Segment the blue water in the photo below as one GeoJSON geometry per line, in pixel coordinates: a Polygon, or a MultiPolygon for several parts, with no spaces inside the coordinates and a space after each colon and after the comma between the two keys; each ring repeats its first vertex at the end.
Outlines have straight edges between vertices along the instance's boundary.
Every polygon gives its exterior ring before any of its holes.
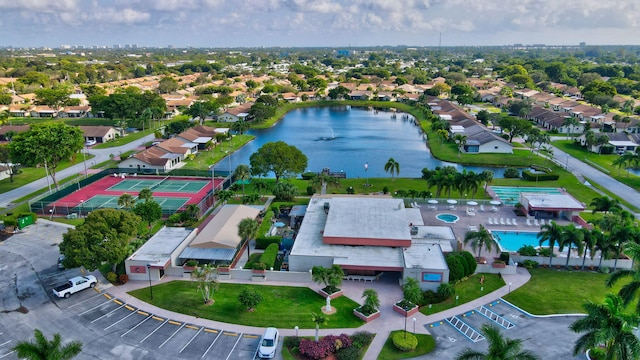
{"type": "Polygon", "coordinates": [[[296,109],[288,113],[279,122],[269,129],[249,130],[249,134],[255,135],[256,139],[228,157],[220,161],[215,167],[215,171],[227,171],[235,168],[240,164],[249,164],[249,157],[267,142],[283,141],[300,149],[308,158],[308,171],[318,172],[327,167],[334,172],[345,171],[348,178],[383,177],[392,177],[383,169],[389,158],[394,158],[400,165],[399,177],[418,178],[422,176],[421,170],[426,167],[431,169],[437,166],[454,166],[460,171],[464,169],[480,172],[484,170],[493,170],[495,178],[503,177],[504,168],[465,166],[441,161],[433,158],[427,146],[425,137],[418,126],[400,114],[393,119],[390,112],[381,111],[377,113],[363,109],[344,107],[323,107],[315,108],[296,109]],[[368,163],[368,172],[364,170],[364,163],[368,163]]]}
{"type": "Polygon", "coordinates": [[[536,193],[557,194],[561,194],[560,189],[556,188],[532,187],[522,187],[500,186],[491,186],[491,188],[502,202],[507,205],[513,205],[519,202],[520,193],[536,193]]]}
{"type": "Polygon", "coordinates": [[[436,217],[437,219],[446,223],[454,223],[458,221],[459,219],[459,217],[455,215],[451,214],[445,214],[438,214],[436,217]]]}
{"type": "MultiPolygon", "coordinates": [[[[517,252],[521,248],[526,245],[530,245],[536,248],[540,246],[540,243],[536,232],[526,232],[504,231],[492,231],[494,238],[498,243],[502,251],[507,252],[517,252]]],[[[542,246],[548,246],[548,242],[544,242],[542,246]]]]}

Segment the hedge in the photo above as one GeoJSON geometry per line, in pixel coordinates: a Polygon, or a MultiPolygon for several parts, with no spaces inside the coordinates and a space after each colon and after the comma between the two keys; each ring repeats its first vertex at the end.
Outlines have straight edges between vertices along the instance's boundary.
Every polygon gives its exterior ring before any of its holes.
{"type": "Polygon", "coordinates": [[[450,273],[449,278],[450,282],[454,283],[461,279],[465,276],[464,274],[465,270],[462,263],[464,260],[461,256],[454,253],[449,253],[445,258],[447,264],[449,268],[450,273]]]}
{"type": "Polygon", "coordinates": [[[522,173],[522,178],[529,181],[554,181],[559,179],[559,175],[555,174],[550,174],[546,173],[542,174],[534,174],[532,173],[528,170],[524,170],[522,173]]]}
{"type": "Polygon", "coordinates": [[[463,257],[467,264],[467,266],[465,266],[465,270],[467,270],[467,272],[464,276],[469,276],[475,273],[475,271],[477,267],[477,262],[474,256],[470,252],[466,251],[463,251],[459,254],[463,257]]]}
{"type": "Polygon", "coordinates": [[[271,220],[274,216],[274,212],[270,210],[265,213],[265,214],[260,225],[258,232],[258,236],[260,237],[267,236],[267,232],[270,230],[271,226],[271,220]]]}
{"type": "Polygon", "coordinates": [[[276,259],[278,254],[279,248],[278,244],[270,244],[265,250],[263,254],[261,256],[259,262],[265,264],[266,268],[269,269],[274,267],[276,259]]]}
{"type": "Polygon", "coordinates": [[[278,246],[281,244],[282,238],[281,236],[263,236],[256,239],[256,244],[255,248],[258,249],[265,249],[271,244],[277,244],[278,246]]]}
{"type": "Polygon", "coordinates": [[[411,333],[401,331],[395,332],[392,337],[392,341],[395,347],[400,351],[407,352],[415,350],[418,344],[417,338],[411,333]]]}

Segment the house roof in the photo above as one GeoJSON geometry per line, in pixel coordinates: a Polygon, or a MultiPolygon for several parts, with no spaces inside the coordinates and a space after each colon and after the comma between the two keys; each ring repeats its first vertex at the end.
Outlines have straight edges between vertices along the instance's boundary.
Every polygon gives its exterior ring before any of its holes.
{"type": "Polygon", "coordinates": [[[162,148],[167,151],[177,154],[185,154],[189,152],[191,148],[198,145],[193,143],[187,142],[182,140],[177,137],[175,137],[164,141],[155,146],[162,148]]]}
{"type": "Polygon", "coordinates": [[[107,135],[109,131],[115,131],[115,128],[114,128],[110,126],[79,126],[80,130],[83,132],[85,137],[103,137],[107,135]]]}
{"type": "Polygon", "coordinates": [[[257,208],[244,205],[225,205],[204,228],[200,229],[198,234],[189,245],[189,247],[202,248],[221,248],[236,249],[242,240],[238,234],[238,226],[241,220],[248,218],[255,219],[261,211],[257,208]]]}
{"type": "Polygon", "coordinates": [[[242,116],[242,115],[246,116],[253,105],[255,103],[247,102],[236,107],[227,109],[226,113],[236,116],[242,116]]]}
{"type": "Polygon", "coordinates": [[[154,146],[145,150],[134,155],[134,158],[151,165],[158,166],[164,166],[171,159],[165,156],[168,152],[156,146],[154,146]]]}
{"type": "Polygon", "coordinates": [[[25,132],[29,130],[30,126],[28,125],[8,125],[4,126],[0,126],[0,135],[4,135],[11,131],[11,132],[18,133],[25,132]]]}
{"type": "Polygon", "coordinates": [[[175,227],[164,227],[147,241],[127,259],[133,261],[141,261],[154,266],[165,267],[165,265],[171,261],[172,254],[181,243],[191,235],[194,229],[175,227]]]}

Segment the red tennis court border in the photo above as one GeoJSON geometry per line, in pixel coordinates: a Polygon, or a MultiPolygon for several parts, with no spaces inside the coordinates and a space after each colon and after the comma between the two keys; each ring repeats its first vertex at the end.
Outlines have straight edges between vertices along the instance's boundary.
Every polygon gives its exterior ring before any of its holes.
{"type": "MultiPolygon", "coordinates": [[[[91,198],[96,195],[119,196],[126,193],[136,197],[140,191],[108,190],[111,187],[123,181],[122,177],[106,176],[48,205],[47,208],[54,209],[55,214],[68,214],[69,212],[62,209],[71,209],[78,206],[82,202],[91,198]]],[[[199,204],[202,213],[207,210],[201,205],[204,205],[208,208],[213,202],[211,195],[212,190],[211,179],[200,177],[183,177],[177,176],[168,178],[171,180],[192,180],[207,181],[208,185],[203,187],[199,192],[195,193],[167,192],[155,192],[152,190],[154,196],[172,198],[189,198],[185,206],[191,204],[199,204]],[[203,203],[203,199],[208,201],[203,203]]],[[[135,177],[136,179],[153,180],[162,181],[167,176],[146,176],[145,175],[135,177]]],[[[214,186],[218,186],[225,180],[217,178],[214,186]]]]}

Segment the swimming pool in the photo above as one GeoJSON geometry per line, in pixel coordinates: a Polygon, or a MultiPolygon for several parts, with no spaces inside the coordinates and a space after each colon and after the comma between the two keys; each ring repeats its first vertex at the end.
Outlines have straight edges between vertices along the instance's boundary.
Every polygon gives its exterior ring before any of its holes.
{"type": "MultiPolygon", "coordinates": [[[[540,245],[539,239],[537,237],[538,232],[527,232],[519,231],[521,232],[511,231],[492,231],[492,235],[497,242],[499,246],[501,251],[506,252],[516,252],[524,246],[529,245],[533,246],[535,248],[539,247],[540,245]]],[[[542,246],[548,246],[548,242],[544,242],[542,246]]]]}
{"type": "Polygon", "coordinates": [[[456,223],[459,219],[459,217],[458,216],[453,214],[444,213],[442,214],[438,214],[435,218],[446,223],[456,223]]]}
{"type": "Polygon", "coordinates": [[[519,202],[520,193],[536,193],[557,194],[561,194],[562,192],[559,188],[539,187],[523,187],[501,186],[491,186],[491,188],[502,202],[507,205],[514,205],[519,202]]]}

